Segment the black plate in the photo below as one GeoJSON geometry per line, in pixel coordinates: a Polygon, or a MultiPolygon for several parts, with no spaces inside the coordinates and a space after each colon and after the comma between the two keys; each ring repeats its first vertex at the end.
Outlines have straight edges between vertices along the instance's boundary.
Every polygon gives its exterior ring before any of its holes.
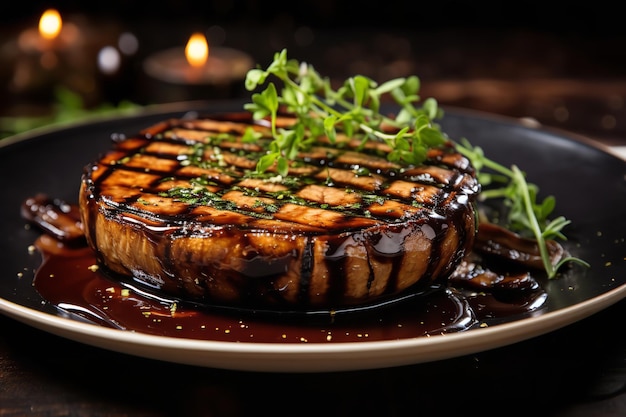
{"type": "MultiPolygon", "coordinates": [[[[541,196],[554,195],[557,200],[556,215],[563,215],[573,223],[564,230],[570,240],[565,245],[576,256],[590,262],[591,268],[577,267],[560,279],[552,280],[545,285],[548,299],[543,313],[553,312],[591,300],[626,283],[626,220],[626,162],[591,140],[561,131],[534,127],[509,118],[457,109],[448,109],[441,125],[452,139],[468,138],[472,144],[482,147],[490,158],[506,165],[515,164],[527,173],[529,181],[540,186],[541,196]]],[[[241,103],[221,102],[217,103],[186,103],[156,107],[131,116],[98,119],[64,128],[42,130],[0,141],[0,188],[3,202],[0,206],[0,228],[3,233],[0,239],[0,298],[27,308],[56,315],[57,311],[43,301],[32,286],[32,277],[41,260],[28,250],[40,232],[28,229],[20,214],[20,206],[25,199],[38,193],[43,193],[72,202],[76,201],[81,174],[84,166],[110,147],[111,134],[132,134],[151,124],[169,117],[179,117],[191,112],[235,111],[243,109],[241,103]]]]}

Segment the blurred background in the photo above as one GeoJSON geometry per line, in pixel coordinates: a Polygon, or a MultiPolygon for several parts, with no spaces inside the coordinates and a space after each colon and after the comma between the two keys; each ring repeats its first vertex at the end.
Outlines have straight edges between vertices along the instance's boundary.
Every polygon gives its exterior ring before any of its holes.
{"type": "Polygon", "coordinates": [[[339,82],[359,72],[381,82],[399,76],[418,75],[422,81],[422,97],[436,97],[440,103],[510,116],[532,118],[545,125],[563,128],[613,144],[626,145],[626,27],[619,9],[608,2],[550,5],[545,2],[478,4],[474,2],[405,2],[394,0],[358,3],[327,0],[290,2],[276,7],[275,2],[170,0],[150,3],[117,0],[4,2],[0,8],[0,88],[0,135],[6,136],[46,123],[75,119],[86,114],[156,104],[191,100],[235,99],[247,96],[242,81],[245,70],[256,64],[267,65],[275,52],[287,47],[290,56],[313,64],[320,72],[339,82]],[[195,31],[204,34],[209,46],[209,57],[202,70],[194,69],[184,58],[184,46],[195,31]],[[52,39],[44,39],[37,29],[43,12],[56,8],[62,20],[62,31],[52,39]]]}

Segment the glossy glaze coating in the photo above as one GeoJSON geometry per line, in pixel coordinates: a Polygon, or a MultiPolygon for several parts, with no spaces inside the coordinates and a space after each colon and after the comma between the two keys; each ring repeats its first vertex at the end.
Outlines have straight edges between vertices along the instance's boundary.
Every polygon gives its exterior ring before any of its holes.
{"type": "Polygon", "coordinates": [[[415,167],[402,167],[385,159],[386,148],[380,143],[357,149],[359,142],[345,137],[332,144],[322,139],[311,148],[301,152],[286,179],[273,172],[261,179],[250,175],[267,146],[267,127],[251,121],[247,115],[232,114],[207,118],[167,120],[130,137],[117,137],[112,150],[86,168],[79,199],[86,236],[101,264],[115,274],[128,277],[165,293],[197,301],[231,305],[293,309],[328,308],[357,305],[395,296],[410,288],[427,286],[447,276],[470,249],[475,233],[474,198],[479,188],[468,161],[450,146],[430,151],[426,164],[415,167]],[[266,136],[257,142],[246,142],[241,137],[249,127],[266,136]]]}

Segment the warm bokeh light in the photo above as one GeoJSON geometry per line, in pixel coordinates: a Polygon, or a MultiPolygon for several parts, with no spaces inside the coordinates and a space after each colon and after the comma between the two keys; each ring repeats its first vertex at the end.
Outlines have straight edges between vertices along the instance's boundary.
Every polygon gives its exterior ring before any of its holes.
{"type": "Polygon", "coordinates": [[[47,9],[42,15],[39,22],[39,32],[44,38],[49,39],[53,39],[57,37],[60,33],[62,28],[62,20],[60,15],[58,11],[54,9],[47,9]]]}
{"type": "Polygon", "coordinates": [[[190,37],[185,49],[185,55],[188,62],[191,66],[195,67],[199,67],[203,66],[207,62],[209,54],[209,48],[208,43],[206,38],[203,34],[199,33],[194,33],[190,37]]]}

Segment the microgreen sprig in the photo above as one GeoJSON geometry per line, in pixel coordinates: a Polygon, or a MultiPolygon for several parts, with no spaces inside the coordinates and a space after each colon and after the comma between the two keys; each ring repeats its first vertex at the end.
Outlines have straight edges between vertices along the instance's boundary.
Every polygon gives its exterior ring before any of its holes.
{"type": "MultiPolygon", "coordinates": [[[[307,149],[319,137],[325,135],[331,142],[335,142],[338,130],[350,137],[360,137],[363,144],[370,140],[386,143],[391,150],[387,156],[388,160],[406,165],[418,165],[425,160],[429,149],[439,147],[451,141],[434,121],[444,116],[435,99],[428,98],[419,105],[420,79],[414,76],[389,80],[380,85],[370,78],[360,75],[348,78],[336,89],[310,65],[287,58],[287,51],[283,50],[275,54],[274,59],[266,69],[254,68],[247,73],[245,85],[250,92],[266,84],[265,89],[252,95],[252,102],[243,105],[257,120],[269,117],[273,139],[266,153],[258,161],[256,171],[259,175],[275,164],[278,173],[284,177],[288,176],[290,163],[300,151],[307,149]],[[381,103],[384,95],[389,95],[400,109],[393,116],[380,114],[381,103]],[[279,127],[277,120],[281,110],[294,117],[294,123],[288,127],[279,127]],[[273,78],[281,82],[280,94],[273,78]]],[[[516,166],[507,168],[485,157],[481,148],[473,147],[466,139],[454,144],[458,151],[468,157],[476,170],[479,182],[484,186],[500,182],[503,186],[488,188],[481,192],[481,199],[501,198],[508,207],[508,226],[515,230],[523,230],[534,234],[548,278],[554,278],[559,268],[571,260],[587,266],[585,261],[572,257],[565,257],[553,265],[547,249],[547,240],[556,238],[565,239],[562,229],[570,223],[564,216],[548,221],[555,206],[555,199],[551,196],[537,203],[538,187],[527,182],[524,173],[516,166]]]]}
{"type": "Polygon", "coordinates": [[[548,196],[540,202],[537,201],[539,190],[538,185],[527,182],[525,173],[515,164],[508,168],[486,157],[481,147],[474,147],[467,139],[463,139],[457,144],[456,149],[471,161],[477,173],[477,177],[483,188],[481,195],[481,200],[494,199],[501,199],[507,208],[506,225],[514,231],[524,233],[531,233],[537,242],[546,274],[550,278],[554,278],[561,266],[569,262],[575,262],[588,267],[588,263],[581,259],[570,256],[563,257],[556,264],[552,264],[546,241],[553,239],[567,240],[561,229],[572,223],[563,216],[559,216],[551,220],[550,216],[556,206],[556,199],[552,196],[548,196]]]}
{"type": "Polygon", "coordinates": [[[331,87],[330,80],[321,76],[311,65],[288,59],[286,49],[275,54],[273,62],[265,70],[257,68],[249,71],[244,85],[251,92],[268,81],[268,77],[273,76],[283,83],[280,95],[274,81],[269,81],[263,91],[252,95],[252,102],[244,106],[257,119],[270,117],[273,140],[267,153],[258,161],[257,172],[263,172],[276,162],[278,172],[283,176],[287,175],[289,162],[302,150],[307,148],[318,136],[325,135],[332,141],[336,140],[338,129],[349,136],[362,135],[362,141],[373,140],[385,142],[392,150],[388,156],[390,160],[416,165],[424,161],[428,149],[448,142],[439,128],[432,121],[442,115],[435,100],[428,99],[418,108],[415,104],[421,100],[418,94],[420,83],[418,77],[398,78],[379,85],[370,78],[359,75],[349,78],[336,90],[331,87]],[[393,119],[380,113],[381,97],[390,94],[401,109],[393,119]],[[276,121],[281,109],[295,116],[295,123],[288,128],[278,128],[276,121]],[[396,129],[385,129],[385,125],[396,129]]]}

